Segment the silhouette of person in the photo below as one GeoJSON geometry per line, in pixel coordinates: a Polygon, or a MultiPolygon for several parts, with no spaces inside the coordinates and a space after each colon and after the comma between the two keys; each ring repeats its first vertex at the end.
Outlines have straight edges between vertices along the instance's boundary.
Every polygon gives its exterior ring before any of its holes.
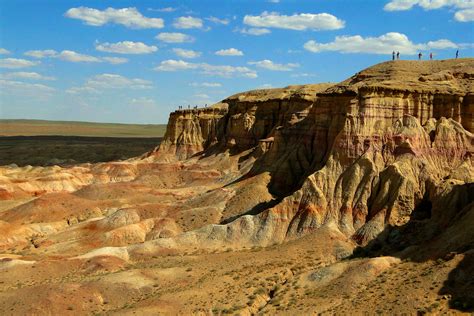
{"type": "Polygon", "coordinates": [[[431,52],[430,54],[430,60],[434,59],[433,58],[433,54],[431,52]]]}
{"type": "Polygon", "coordinates": [[[456,60],[458,58],[459,54],[459,50],[457,50],[456,53],[456,60]]]}
{"type": "Polygon", "coordinates": [[[397,51],[396,58],[398,61],[400,56],[400,55],[399,51],[397,51]]]}
{"type": "Polygon", "coordinates": [[[394,50],[392,53],[392,60],[395,60],[395,56],[396,54],[394,50]]]}
{"type": "Polygon", "coordinates": [[[421,60],[422,56],[422,55],[421,51],[418,55],[419,60],[421,60]]]}

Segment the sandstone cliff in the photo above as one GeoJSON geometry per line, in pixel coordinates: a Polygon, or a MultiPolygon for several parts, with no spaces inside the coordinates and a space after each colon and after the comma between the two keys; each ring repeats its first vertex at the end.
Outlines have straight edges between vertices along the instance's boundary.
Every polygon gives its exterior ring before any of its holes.
{"type": "MultiPolygon", "coordinates": [[[[242,216],[225,226],[208,227],[194,234],[236,242],[268,244],[299,236],[325,225],[331,225],[359,242],[364,243],[376,237],[389,225],[401,226],[409,221],[413,211],[423,205],[430,205],[427,216],[437,218],[447,207],[453,215],[465,207],[473,209],[473,193],[466,189],[457,195],[455,203],[445,198],[446,192],[474,182],[472,155],[474,151],[474,61],[470,59],[422,62],[404,61],[388,62],[371,67],[336,85],[319,85],[291,87],[280,89],[253,91],[236,95],[222,101],[226,109],[215,118],[213,132],[195,135],[190,143],[197,144],[192,153],[203,159],[216,147],[232,156],[251,150],[239,159],[240,166],[252,158],[251,167],[242,170],[242,177],[232,186],[237,188],[239,181],[265,174],[271,175],[266,184],[273,198],[262,201],[255,197],[254,208],[247,204],[251,215],[242,216]],[[259,208],[265,201],[268,207],[259,208]]],[[[184,124],[177,124],[181,128],[169,134],[191,135],[194,129],[187,131],[184,124]]],[[[170,140],[176,148],[187,148],[188,143],[181,143],[174,138],[170,140]]],[[[158,150],[158,155],[166,153],[168,149],[167,144],[158,150]]],[[[173,127],[176,114],[172,114],[170,122],[173,127]]],[[[191,119],[199,122],[200,112],[191,119]]]]}

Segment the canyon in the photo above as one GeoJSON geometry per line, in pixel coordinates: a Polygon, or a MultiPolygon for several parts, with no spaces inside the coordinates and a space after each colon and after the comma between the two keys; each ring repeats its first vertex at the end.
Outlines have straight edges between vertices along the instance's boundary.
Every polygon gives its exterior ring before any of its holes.
{"type": "Polygon", "coordinates": [[[434,61],[393,61],[374,65],[341,82],[290,86],[283,88],[254,90],[233,95],[209,107],[171,112],[165,136],[159,147],[141,156],[127,160],[65,167],[0,166],[0,314],[59,314],[76,313],[242,315],[265,314],[459,313],[474,312],[474,58],[434,61]]]}

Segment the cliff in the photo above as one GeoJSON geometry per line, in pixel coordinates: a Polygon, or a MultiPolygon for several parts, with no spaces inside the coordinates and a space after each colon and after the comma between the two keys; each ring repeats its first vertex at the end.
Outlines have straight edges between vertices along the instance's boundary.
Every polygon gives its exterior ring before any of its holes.
{"type": "MultiPolygon", "coordinates": [[[[221,228],[228,231],[222,236],[218,226],[212,228],[212,234],[206,229],[204,235],[215,234],[233,241],[266,244],[305,234],[322,226],[331,225],[361,243],[372,240],[389,225],[402,226],[410,220],[414,210],[424,205],[430,205],[427,216],[436,218],[447,212],[454,214],[465,207],[473,207],[470,183],[474,182],[472,155],[474,151],[474,60],[469,59],[438,61],[398,61],[379,64],[358,73],[339,84],[325,85],[291,86],[283,89],[257,90],[235,95],[223,100],[225,110],[213,117],[212,130],[201,135],[186,129],[186,124],[176,123],[176,112],[170,116],[170,126],[179,126],[177,130],[170,131],[171,135],[195,135],[188,143],[180,143],[176,137],[169,140],[175,148],[187,148],[191,142],[193,151],[183,150],[202,160],[212,151],[238,156],[245,152],[239,159],[239,166],[249,166],[244,162],[251,159],[250,167],[241,169],[241,177],[232,186],[238,187],[238,182],[270,174],[266,184],[272,197],[263,201],[254,197],[254,205],[247,205],[248,210],[255,214],[255,207],[265,202],[269,207],[252,216],[233,216],[234,221],[221,228]],[[462,187],[454,206],[453,201],[445,198],[446,192],[462,187]]],[[[200,122],[201,111],[182,119],[200,122]]],[[[166,143],[158,151],[158,155],[168,152],[166,143]]],[[[204,125],[208,126],[209,118],[204,118],[204,125]]],[[[178,159],[190,157],[179,155],[178,159]]]]}

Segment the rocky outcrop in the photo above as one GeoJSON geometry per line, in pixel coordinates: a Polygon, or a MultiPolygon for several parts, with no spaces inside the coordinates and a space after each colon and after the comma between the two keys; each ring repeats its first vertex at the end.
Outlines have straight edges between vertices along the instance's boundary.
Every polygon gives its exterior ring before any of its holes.
{"type": "Polygon", "coordinates": [[[154,153],[160,161],[173,160],[176,158],[180,160],[188,158],[195,154],[204,150],[217,142],[218,136],[223,133],[223,124],[221,119],[227,112],[227,104],[217,104],[211,107],[202,109],[196,109],[178,110],[170,114],[169,120],[164,138],[159,147],[155,149],[154,153]]]}
{"type": "Polygon", "coordinates": [[[433,62],[419,62],[399,61],[380,64],[363,71],[339,84],[328,87],[318,86],[314,97],[301,97],[309,87],[244,93],[225,99],[229,111],[221,119],[223,127],[217,135],[217,144],[236,153],[251,149],[256,160],[243,178],[249,178],[268,171],[272,175],[268,186],[278,203],[256,215],[246,215],[223,227],[206,228],[203,235],[232,242],[270,244],[307,233],[324,225],[332,225],[359,242],[364,243],[374,238],[389,225],[403,225],[410,220],[412,212],[422,203],[437,200],[436,188],[453,181],[460,184],[474,182],[472,156],[474,149],[473,122],[473,97],[474,61],[470,59],[433,62]]]}
{"type": "Polygon", "coordinates": [[[240,152],[253,147],[260,143],[263,149],[271,145],[271,138],[277,128],[294,124],[306,117],[316,98],[316,93],[325,90],[331,84],[313,84],[315,85],[294,86],[278,89],[265,89],[236,94],[208,108],[198,109],[179,110],[171,113],[164,140],[152,155],[159,161],[176,159],[183,160],[212,147],[218,147],[220,151],[231,150],[235,152],[240,152]]]}

